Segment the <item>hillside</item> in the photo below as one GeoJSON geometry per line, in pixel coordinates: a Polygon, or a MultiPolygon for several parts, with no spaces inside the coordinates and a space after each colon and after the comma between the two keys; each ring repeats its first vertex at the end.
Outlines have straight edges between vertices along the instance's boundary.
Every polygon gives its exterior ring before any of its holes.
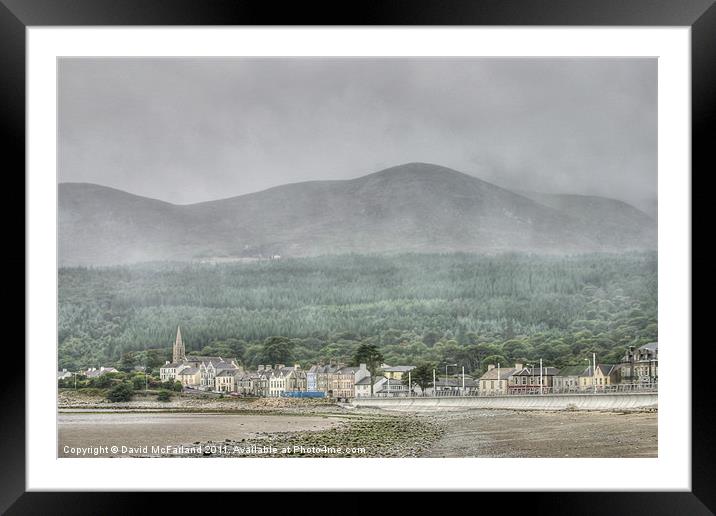
{"type": "Polygon", "coordinates": [[[285,363],[296,360],[305,365],[343,359],[348,361],[362,341],[378,344],[388,363],[413,364],[423,360],[438,363],[460,363],[472,372],[483,357],[501,355],[505,364],[521,359],[544,360],[552,366],[580,363],[594,351],[601,361],[618,360],[630,344],[657,340],[658,272],[656,252],[562,256],[448,254],[342,255],[228,264],[158,263],[95,268],[62,268],[58,274],[58,334],[60,367],[72,368],[114,364],[125,353],[156,349],[160,365],[168,356],[179,324],[188,350],[210,355],[236,356],[252,366],[264,363],[263,342],[277,336],[292,339],[292,353],[285,363]]]}
{"type": "Polygon", "coordinates": [[[202,260],[252,258],[276,254],[295,257],[345,253],[456,252],[500,253],[504,252],[573,253],[656,248],[656,221],[629,205],[609,199],[578,196],[552,196],[516,193],[445,167],[423,163],[409,163],[350,180],[305,182],[279,186],[260,192],[219,200],[189,205],[176,205],[93,184],[67,183],[59,184],[59,248],[61,265],[106,265],[158,260],[202,260]]]}

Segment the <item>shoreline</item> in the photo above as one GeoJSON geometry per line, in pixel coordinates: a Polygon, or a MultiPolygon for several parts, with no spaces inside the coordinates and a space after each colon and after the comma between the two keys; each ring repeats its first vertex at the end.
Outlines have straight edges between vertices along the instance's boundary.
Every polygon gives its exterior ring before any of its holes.
{"type": "Polygon", "coordinates": [[[80,445],[92,434],[99,445],[123,431],[130,432],[141,444],[176,434],[162,452],[102,456],[164,457],[538,457],[658,457],[658,410],[622,411],[548,411],[487,409],[396,412],[370,407],[350,408],[327,400],[245,399],[228,398],[204,400],[178,396],[170,402],[142,399],[121,403],[111,403],[96,396],[65,396],[59,406],[60,435],[80,445]]]}

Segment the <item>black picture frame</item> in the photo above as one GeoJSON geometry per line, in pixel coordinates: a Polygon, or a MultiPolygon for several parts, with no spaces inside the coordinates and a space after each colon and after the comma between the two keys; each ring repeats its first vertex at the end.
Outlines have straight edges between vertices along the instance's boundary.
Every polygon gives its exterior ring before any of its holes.
{"type": "MultiPolygon", "coordinates": [[[[0,0],[0,101],[3,154],[8,167],[3,167],[7,191],[24,192],[25,142],[25,29],[30,26],[195,25],[444,25],[687,26],[691,27],[692,56],[692,169],[707,175],[707,164],[716,134],[716,7],[713,0],[486,0],[394,0],[347,5],[336,1],[290,2],[279,5],[269,1],[225,0],[0,0]]],[[[714,475],[714,419],[708,386],[711,374],[696,374],[711,366],[707,347],[711,342],[693,339],[691,363],[683,366],[692,388],[692,491],[680,492],[496,493],[492,495],[515,507],[525,502],[532,512],[560,514],[710,514],[716,511],[716,479],[714,475]]],[[[171,496],[174,503],[182,503],[186,493],[156,494],[141,498],[121,493],[25,492],[25,360],[16,353],[7,361],[1,393],[0,458],[3,473],[0,485],[0,511],[15,514],[124,514],[145,510],[161,496],[171,496]]],[[[25,262],[25,228],[6,222],[6,236],[15,237],[19,251],[2,253],[6,271],[17,271],[25,262]]],[[[16,220],[18,207],[7,201],[1,205],[7,222],[16,220]]],[[[13,299],[7,321],[19,321],[22,304],[13,299]]],[[[488,501],[482,494],[472,507],[488,508],[488,501]]],[[[695,198],[708,195],[709,189],[693,189],[695,198]]],[[[6,272],[9,281],[20,283],[20,274],[6,272]]],[[[22,205],[25,195],[12,195],[22,205]]],[[[414,496],[419,502],[424,493],[414,496]]]]}

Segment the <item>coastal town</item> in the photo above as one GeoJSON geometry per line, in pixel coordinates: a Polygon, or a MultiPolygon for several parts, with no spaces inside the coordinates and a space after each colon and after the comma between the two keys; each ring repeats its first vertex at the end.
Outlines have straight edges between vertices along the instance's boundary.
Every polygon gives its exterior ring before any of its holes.
{"type": "MultiPolygon", "coordinates": [[[[594,355],[582,364],[558,368],[542,363],[489,364],[485,373],[478,377],[466,375],[464,371],[455,371],[457,364],[445,364],[441,370],[431,369],[432,377],[424,371],[417,371],[415,365],[405,364],[389,365],[384,363],[370,369],[367,364],[349,365],[339,363],[319,364],[303,367],[299,364],[263,364],[250,371],[236,358],[187,354],[180,327],[178,327],[172,351],[172,360],[159,367],[159,379],[162,385],[171,385],[184,392],[209,393],[241,397],[272,398],[334,398],[339,400],[372,397],[443,396],[485,396],[578,393],[597,393],[642,390],[656,390],[658,383],[658,342],[626,348],[622,361],[616,364],[598,363],[594,355]]],[[[76,386],[77,376],[89,379],[120,372],[114,367],[101,366],[74,372],[65,369],[58,372],[58,381],[66,386],[73,378],[76,386]]]]}

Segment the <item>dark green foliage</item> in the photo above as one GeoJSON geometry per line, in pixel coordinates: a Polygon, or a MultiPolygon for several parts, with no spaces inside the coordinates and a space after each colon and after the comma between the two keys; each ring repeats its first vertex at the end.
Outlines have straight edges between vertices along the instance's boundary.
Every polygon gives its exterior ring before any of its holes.
{"type": "Polygon", "coordinates": [[[95,388],[106,388],[113,384],[112,378],[109,374],[106,374],[95,377],[88,379],[88,386],[95,388]]]}
{"type": "MultiPolygon", "coordinates": [[[[418,386],[423,390],[432,386],[433,382],[433,371],[437,368],[436,364],[423,362],[417,365],[410,373],[410,379],[413,384],[418,386]]],[[[407,385],[408,379],[408,374],[403,374],[403,380],[407,385]]]]}
{"type": "MultiPolygon", "coordinates": [[[[358,366],[361,364],[366,364],[366,366],[371,375],[375,376],[384,359],[383,355],[375,344],[367,343],[362,343],[357,349],[353,357],[352,362],[354,366],[358,366]]],[[[370,389],[371,395],[373,392],[373,384],[371,383],[370,389]]]]}
{"type": "Polygon", "coordinates": [[[145,390],[146,386],[147,386],[148,380],[143,374],[139,375],[135,375],[131,378],[132,386],[133,384],[133,389],[138,391],[141,390],[145,390]]]}
{"type": "Polygon", "coordinates": [[[172,392],[164,389],[161,389],[157,397],[157,400],[163,402],[170,401],[172,396],[172,392]]]}
{"type": "Polygon", "coordinates": [[[262,353],[260,357],[260,362],[267,364],[287,364],[291,361],[293,345],[289,338],[278,336],[274,336],[266,339],[263,344],[262,353]]]}
{"type": "Polygon", "coordinates": [[[134,390],[132,384],[128,382],[123,382],[113,387],[108,393],[107,397],[110,401],[115,402],[120,402],[131,401],[134,390]]]}
{"type": "Polygon", "coordinates": [[[161,389],[170,391],[181,392],[183,388],[181,382],[173,380],[168,380],[159,383],[155,386],[162,388],[161,389]]]}
{"type": "Polygon", "coordinates": [[[487,369],[489,365],[499,366],[507,368],[513,366],[504,356],[500,355],[491,355],[484,358],[482,362],[481,367],[478,372],[478,375],[482,375],[487,369]]]}
{"type": "Polygon", "coordinates": [[[471,373],[481,371],[485,357],[501,355],[509,365],[516,360],[534,361],[540,358],[555,366],[577,363],[595,351],[600,361],[617,359],[628,345],[638,345],[657,339],[657,260],[655,252],[617,255],[585,255],[572,257],[507,255],[489,257],[469,254],[369,256],[349,255],[225,265],[165,263],[105,268],[65,268],[59,270],[59,366],[73,370],[90,366],[118,364],[125,354],[139,365],[157,367],[170,358],[177,324],[181,324],[187,352],[236,356],[249,368],[261,363],[315,363],[332,359],[350,362],[361,344],[376,345],[389,365],[414,364],[421,361],[456,363],[471,373]]]}
{"type": "Polygon", "coordinates": [[[134,366],[137,365],[135,354],[134,352],[127,352],[123,353],[119,363],[118,367],[121,371],[130,372],[134,366]]]}

